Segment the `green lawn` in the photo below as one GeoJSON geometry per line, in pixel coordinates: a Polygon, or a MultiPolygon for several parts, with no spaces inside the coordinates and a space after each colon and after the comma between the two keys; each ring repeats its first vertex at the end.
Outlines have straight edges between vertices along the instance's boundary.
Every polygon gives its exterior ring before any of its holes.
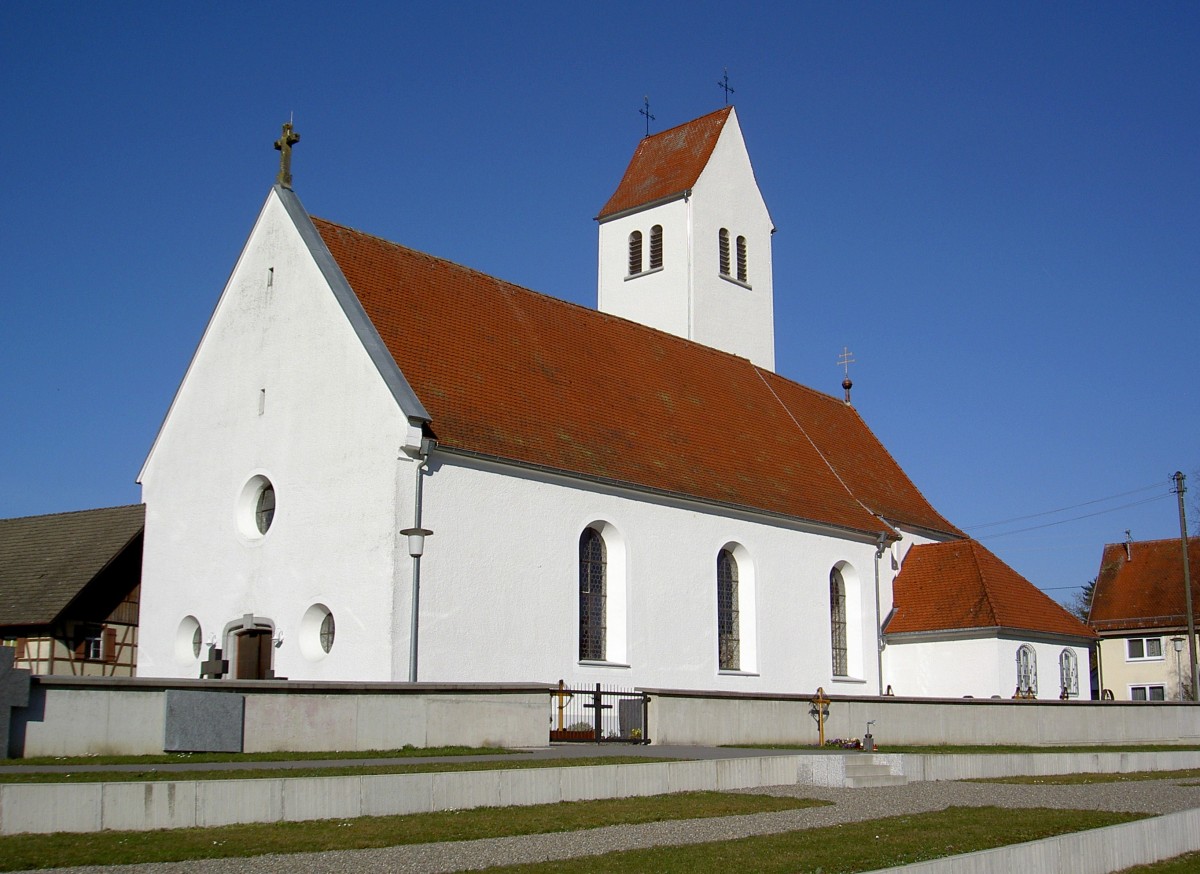
{"type": "Polygon", "coordinates": [[[812,872],[848,874],[949,856],[1146,818],[1144,814],[1048,809],[1025,809],[1018,817],[1009,809],[991,807],[951,808],[942,811],[716,843],[625,851],[597,857],[488,869],[494,872],[521,872],[525,874],[595,874],[653,871],[657,874],[702,874],[706,872],[746,871],[758,874],[796,874],[812,872]]]}
{"type": "Polygon", "coordinates": [[[276,752],[241,753],[170,753],[136,756],[48,756],[12,759],[0,759],[0,766],[37,765],[145,765],[194,763],[262,762],[390,758],[494,755],[519,754],[519,751],[502,748],[453,746],[429,748],[420,748],[409,745],[399,749],[358,751],[276,752]]]}
{"type": "Polygon", "coordinates": [[[101,865],[353,849],[567,831],[612,825],[727,816],[823,806],[825,801],[737,793],[697,792],[661,796],[564,803],[523,807],[485,808],[414,815],[228,826],[219,828],[73,834],[21,835],[0,837],[0,871],[82,865],[101,865]]]}
{"type": "Polygon", "coordinates": [[[1200,777],[1200,769],[1184,769],[1171,771],[1153,771],[1118,773],[1075,773],[1032,776],[1028,775],[990,778],[974,778],[965,782],[1034,785],[1066,785],[1168,780],[1190,779],[1200,777]]]}
{"type": "Polygon", "coordinates": [[[1200,853],[1190,853],[1168,860],[1153,864],[1124,869],[1120,874],[1195,874],[1200,871],[1200,853]]]}
{"type": "Polygon", "coordinates": [[[147,782],[315,777],[469,771],[502,770],[635,764],[683,760],[636,756],[604,756],[560,759],[520,759],[466,762],[428,762],[424,763],[319,767],[215,770],[161,771],[151,768],[137,771],[93,770],[64,773],[0,773],[0,783],[81,783],[104,782],[147,782]]]}

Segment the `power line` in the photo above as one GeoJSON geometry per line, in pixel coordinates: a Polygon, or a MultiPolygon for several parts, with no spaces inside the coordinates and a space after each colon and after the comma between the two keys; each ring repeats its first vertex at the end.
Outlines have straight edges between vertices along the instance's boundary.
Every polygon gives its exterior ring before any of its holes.
{"type": "Polygon", "coordinates": [[[1161,500],[1172,496],[1171,492],[1161,495],[1087,514],[1047,523],[976,538],[978,540],[989,540],[1016,534],[1052,527],[1125,509],[1161,500]]]}
{"type": "Polygon", "coordinates": [[[1156,483],[1129,491],[1072,505],[1057,509],[1008,519],[994,522],[978,524],[970,526],[964,526],[964,530],[968,531],[1008,524],[1015,522],[1051,515],[1119,498],[1162,487],[1162,483],[1156,483]]]}

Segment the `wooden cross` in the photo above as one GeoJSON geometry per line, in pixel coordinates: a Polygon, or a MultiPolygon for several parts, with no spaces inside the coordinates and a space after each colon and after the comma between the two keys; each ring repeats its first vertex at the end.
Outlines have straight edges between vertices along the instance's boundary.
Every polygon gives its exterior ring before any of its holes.
{"type": "Polygon", "coordinates": [[[649,110],[650,106],[648,100],[648,94],[644,98],[644,109],[639,110],[639,114],[645,115],[646,121],[646,136],[649,137],[649,124],[651,120],[656,120],[655,116],[651,114],[649,110]]]}
{"type": "Polygon", "coordinates": [[[292,146],[299,142],[301,136],[295,132],[291,121],[282,125],[282,136],[274,144],[274,148],[281,152],[280,163],[280,170],[276,180],[278,185],[291,189],[292,177],[290,170],[292,146]]]}
{"type": "Polygon", "coordinates": [[[729,80],[727,67],[725,67],[724,72],[723,81],[720,81],[716,84],[725,91],[725,104],[728,105],[729,101],[729,95],[733,93],[736,90],[729,86],[729,80]]]}
{"type": "Polygon", "coordinates": [[[558,712],[558,731],[564,730],[564,712],[566,707],[573,698],[573,694],[565,690],[565,682],[560,679],[557,692],[552,693],[552,697],[556,699],[558,712]]]}
{"type": "Polygon", "coordinates": [[[824,748],[825,740],[825,735],[824,722],[827,711],[827,706],[832,702],[824,693],[823,687],[819,687],[816,695],[811,701],[814,707],[819,729],[819,746],[824,748]]]}

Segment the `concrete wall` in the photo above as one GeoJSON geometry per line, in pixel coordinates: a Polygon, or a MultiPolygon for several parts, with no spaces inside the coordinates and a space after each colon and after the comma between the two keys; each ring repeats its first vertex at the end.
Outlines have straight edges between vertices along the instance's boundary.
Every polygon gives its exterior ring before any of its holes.
{"type": "MultiPolygon", "coordinates": [[[[1103,702],[1037,702],[985,699],[950,699],[940,700],[834,697],[826,724],[826,738],[863,736],[868,720],[876,721],[871,730],[878,746],[909,744],[1073,744],[1200,743],[1200,708],[1192,704],[1103,702]]],[[[652,698],[649,711],[650,735],[655,743],[692,744],[817,743],[818,726],[810,713],[810,696],[727,695],[648,690],[652,698]]]]}
{"type": "Polygon", "coordinates": [[[163,752],[166,728],[164,698],[167,689],[226,692],[244,697],[243,748],[245,752],[396,749],[408,745],[419,747],[451,745],[517,747],[543,745],[547,742],[549,704],[545,687],[468,685],[434,687],[425,685],[256,682],[190,681],[33,677],[28,707],[12,710],[12,753],[26,757],[63,755],[154,754],[163,752]]]}
{"type": "Polygon", "coordinates": [[[247,822],[267,822],[391,815],[482,807],[540,804],[711,789],[719,791],[796,783],[814,783],[807,760],[828,757],[780,756],[583,767],[331,777],[129,783],[55,784],[0,784],[0,834],[205,827],[247,822]]]}

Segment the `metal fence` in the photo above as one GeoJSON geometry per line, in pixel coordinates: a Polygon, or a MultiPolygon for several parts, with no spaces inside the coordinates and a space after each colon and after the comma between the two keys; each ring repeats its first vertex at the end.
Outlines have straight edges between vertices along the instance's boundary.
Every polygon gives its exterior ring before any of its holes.
{"type": "Polygon", "coordinates": [[[593,689],[569,689],[561,679],[557,687],[550,692],[550,741],[598,742],[649,743],[648,722],[649,695],[635,690],[601,686],[598,682],[593,689]]]}

